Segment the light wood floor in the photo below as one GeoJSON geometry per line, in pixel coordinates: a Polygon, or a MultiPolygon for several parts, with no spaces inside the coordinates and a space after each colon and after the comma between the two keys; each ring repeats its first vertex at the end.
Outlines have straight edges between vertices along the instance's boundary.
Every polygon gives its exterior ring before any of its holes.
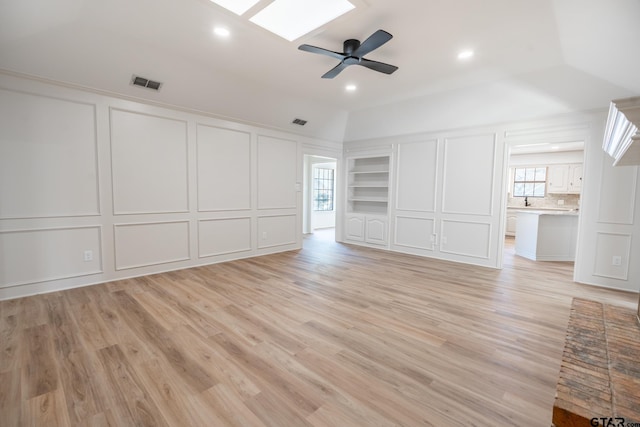
{"type": "Polygon", "coordinates": [[[549,426],[571,300],[574,295],[632,307],[636,295],[573,284],[570,263],[536,263],[514,256],[512,242],[507,246],[505,269],[497,271],[333,243],[322,235],[306,239],[303,250],[94,286],[0,303],[0,425],[5,426],[39,425],[142,426],[390,426],[394,425],[475,426],[549,426]]]}

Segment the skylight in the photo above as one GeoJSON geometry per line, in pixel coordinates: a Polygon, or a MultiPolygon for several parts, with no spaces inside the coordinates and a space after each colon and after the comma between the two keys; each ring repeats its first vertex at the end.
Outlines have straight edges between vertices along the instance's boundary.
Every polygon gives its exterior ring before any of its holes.
{"type": "Polygon", "coordinates": [[[282,37],[288,41],[292,41],[335,19],[356,7],[347,0],[276,0],[249,19],[254,23],[282,37]]]}
{"type": "Polygon", "coordinates": [[[238,15],[242,15],[244,13],[260,1],[261,0],[210,0],[213,2],[224,8],[229,10],[238,15]]]}

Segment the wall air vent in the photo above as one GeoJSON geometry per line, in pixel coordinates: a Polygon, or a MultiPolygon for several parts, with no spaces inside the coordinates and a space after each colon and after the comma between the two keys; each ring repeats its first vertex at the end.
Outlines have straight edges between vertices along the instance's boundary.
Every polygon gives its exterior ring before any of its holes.
{"type": "Polygon", "coordinates": [[[139,86],[158,91],[162,85],[162,83],[155,81],[150,80],[143,77],[135,76],[135,74],[132,78],[131,83],[133,85],[139,86]]]}
{"type": "Polygon", "coordinates": [[[299,119],[300,118],[295,118],[292,123],[297,125],[304,126],[307,122],[307,120],[299,119]]]}

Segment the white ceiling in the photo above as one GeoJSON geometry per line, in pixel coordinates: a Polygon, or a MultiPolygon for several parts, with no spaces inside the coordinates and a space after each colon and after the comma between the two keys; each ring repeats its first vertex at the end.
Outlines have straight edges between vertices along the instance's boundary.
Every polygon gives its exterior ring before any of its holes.
{"type": "MultiPolygon", "coordinates": [[[[335,140],[343,139],[349,113],[413,99],[441,98],[466,88],[496,85],[506,81],[519,81],[531,88],[530,92],[552,93],[564,105],[575,110],[607,107],[609,99],[640,94],[640,60],[637,52],[640,30],[636,25],[640,14],[640,0],[353,0],[356,10],[291,43],[249,22],[253,9],[239,17],[206,0],[0,0],[0,69],[202,111],[217,115],[335,140]],[[297,50],[302,42],[340,52],[345,38],[365,39],[379,28],[394,34],[392,40],[366,57],[398,66],[400,70],[389,76],[354,65],[331,81],[319,77],[338,63],[334,59],[297,50]],[[133,73],[164,83],[159,93],[129,85],[133,73]],[[459,62],[456,54],[467,47],[476,51],[472,61],[459,62]],[[219,39],[211,31],[218,24],[231,30],[229,39],[219,39]],[[303,129],[289,123],[296,116],[310,121],[303,129]],[[343,90],[348,82],[359,86],[354,94],[343,90]]],[[[525,109],[529,100],[522,98],[522,104],[513,108],[525,109]]],[[[546,112],[540,108],[531,113],[537,115],[546,112]]]]}

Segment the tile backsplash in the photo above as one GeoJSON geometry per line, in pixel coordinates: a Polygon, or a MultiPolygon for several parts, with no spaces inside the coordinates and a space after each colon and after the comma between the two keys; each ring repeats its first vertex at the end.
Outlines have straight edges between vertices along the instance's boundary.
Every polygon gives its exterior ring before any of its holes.
{"type": "MultiPolygon", "coordinates": [[[[580,194],[548,194],[544,197],[529,197],[528,201],[531,207],[548,208],[580,209],[580,194]],[[563,200],[564,204],[559,206],[558,200],[563,200]]],[[[510,193],[508,196],[507,207],[525,207],[524,197],[512,197],[510,193]]]]}

